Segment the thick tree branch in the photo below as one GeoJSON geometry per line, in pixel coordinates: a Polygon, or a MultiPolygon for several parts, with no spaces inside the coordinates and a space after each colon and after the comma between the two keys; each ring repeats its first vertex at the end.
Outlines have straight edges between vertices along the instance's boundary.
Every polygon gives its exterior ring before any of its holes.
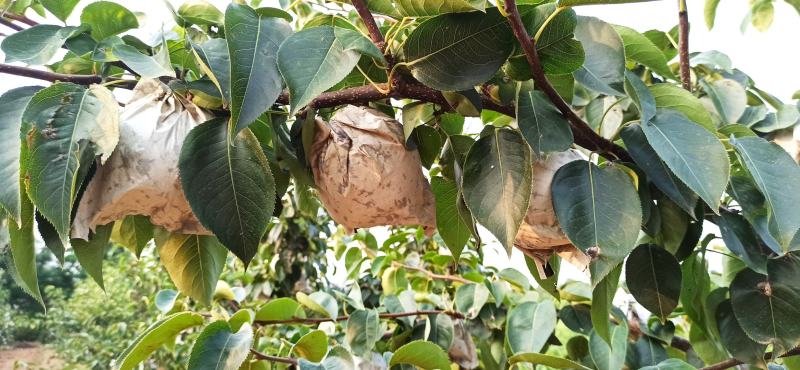
{"type": "MultiPolygon", "coordinates": [[[[735,359],[730,359],[705,367],[698,369],[701,370],[722,370],[732,368],[745,363],[735,359]]],[[[800,355],[800,347],[791,350],[782,355],[778,356],[781,358],[796,356],[800,355]]],[[[764,355],[764,359],[768,360],[772,359],[773,352],[769,352],[764,355]]]]}
{"type": "Polygon", "coordinates": [[[624,149],[600,136],[591,129],[589,125],[574,112],[569,104],[563,100],[556,90],[548,81],[538,56],[534,42],[529,35],[520,16],[515,0],[505,0],[505,7],[508,20],[515,36],[521,45],[533,75],[535,86],[546,94],[550,101],[554,104],[570,123],[576,143],[584,148],[604,154],[608,153],[624,161],[633,161],[624,149]]]}
{"type": "Polygon", "coordinates": [[[293,358],[274,356],[265,354],[255,350],[251,348],[250,352],[256,359],[268,361],[272,362],[283,363],[298,366],[298,360],[293,358]]]}
{"type": "Polygon", "coordinates": [[[363,0],[351,0],[352,4],[355,8],[360,17],[365,24],[371,39],[381,51],[385,51],[385,40],[372,14],[363,0]]]}
{"type": "MultiPolygon", "coordinates": [[[[256,320],[255,323],[262,325],[291,324],[318,324],[326,322],[337,322],[349,320],[348,314],[334,318],[304,318],[296,317],[284,320],[256,320]]],[[[419,311],[396,313],[387,313],[379,314],[379,318],[384,319],[392,319],[412,316],[425,315],[444,314],[457,319],[463,319],[464,315],[458,312],[442,310],[421,310],[419,311]]]]}
{"type": "Polygon", "coordinates": [[[692,91],[689,56],[689,29],[690,27],[688,19],[688,13],[686,4],[686,0],[678,0],[679,4],[679,48],[680,74],[683,87],[688,91],[692,91]]]}
{"type": "Polygon", "coordinates": [[[0,73],[8,74],[32,78],[52,82],[60,81],[61,82],[69,82],[82,85],[96,84],[106,82],[118,82],[114,86],[128,89],[132,89],[135,85],[137,81],[133,80],[128,80],[111,77],[104,79],[100,76],[96,75],[81,75],[63,74],[7,64],[0,63],[0,73]]]}

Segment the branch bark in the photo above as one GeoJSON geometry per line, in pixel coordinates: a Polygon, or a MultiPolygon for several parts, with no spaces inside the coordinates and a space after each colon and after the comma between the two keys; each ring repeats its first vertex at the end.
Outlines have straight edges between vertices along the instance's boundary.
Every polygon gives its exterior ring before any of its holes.
{"type": "Polygon", "coordinates": [[[264,360],[272,362],[283,363],[292,365],[297,366],[298,364],[298,360],[293,358],[276,356],[268,355],[251,348],[250,353],[256,358],[260,360],[264,360]]]}
{"type": "Polygon", "coordinates": [[[24,28],[3,17],[0,17],[0,24],[1,24],[7,27],[16,31],[20,31],[24,30],[24,28]]]}
{"type": "Polygon", "coordinates": [[[123,81],[114,86],[130,89],[134,87],[137,81],[110,77],[104,80],[102,76],[94,75],[80,75],[64,74],[18,66],[0,63],[0,73],[9,74],[37,79],[52,82],[60,81],[61,82],[69,82],[82,85],[99,84],[97,83],[123,81]]]}
{"type": "Polygon", "coordinates": [[[371,39],[381,51],[385,51],[385,40],[372,14],[363,0],[351,0],[352,4],[355,8],[360,17],[365,24],[371,39]]]}
{"type": "Polygon", "coordinates": [[[569,122],[577,144],[587,149],[605,154],[609,153],[620,160],[631,162],[632,159],[624,149],[595,133],[588,124],[575,113],[570,105],[563,99],[549,82],[541,65],[535,44],[528,33],[522,20],[516,4],[516,0],[505,0],[505,9],[508,21],[516,38],[522,47],[531,70],[536,87],[543,91],[569,122]]]}
{"type": "MultiPolygon", "coordinates": [[[[701,370],[722,370],[732,368],[736,366],[745,364],[745,363],[735,359],[730,359],[705,367],[698,369],[701,370]]],[[[800,355],[800,346],[789,351],[782,355],[777,357],[781,358],[796,356],[800,355]]],[[[764,355],[764,359],[768,360],[772,359],[773,352],[769,352],[764,355]]]]}
{"type": "Polygon", "coordinates": [[[678,0],[679,4],[679,50],[680,72],[682,84],[685,89],[691,92],[692,90],[689,56],[689,29],[690,27],[688,19],[688,13],[686,4],[686,0],[678,0]]]}
{"type": "MultiPolygon", "coordinates": [[[[256,320],[255,323],[262,325],[291,324],[318,324],[326,322],[337,322],[349,320],[348,314],[334,318],[306,318],[294,317],[290,319],[282,320],[256,320]]],[[[463,319],[464,315],[458,312],[442,310],[419,310],[419,311],[396,313],[387,313],[379,314],[379,318],[384,319],[392,319],[412,316],[425,315],[444,314],[457,319],[463,319]]]]}

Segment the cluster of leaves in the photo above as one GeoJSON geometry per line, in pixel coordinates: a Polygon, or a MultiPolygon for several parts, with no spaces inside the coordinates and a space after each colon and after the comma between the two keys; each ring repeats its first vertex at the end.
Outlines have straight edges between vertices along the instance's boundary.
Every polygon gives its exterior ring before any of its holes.
{"type": "MultiPolygon", "coordinates": [[[[762,32],[770,28],[773,22],[775,13],[774,0],[758,0],[750,2],[750,8],[741,24],[741,31],[744,32],[750,24],[751,25],[762,32]]],[[[709,29],[713,28],[715,23],[716,13],[720,0],[706,0],[704,12],[705,22],[709,29]]],[[[793,7],[800,15],[800,3],[796,0],[784,0],[785,3],[793,7]]]]}
{"type": "MultiPolygon", "coordinates": [[[[766,349],[780,356],[799,345],[800,265],[800,195],[786,186],[800,182],[800,167],[769,138],[799,123],[800,107],[767,94],[719,52],[694,53],[690,59],[693,93],[678,87],[675,32],[639,31],[576,14],[571,6],[625,1],[520,1],[519,6],[495,7],[485,1],[368,0],[352,2],[363,12],[383,15],[379,29],[345,5],[301,0],[278,10],[233,2],[223,12],[203,0],[192,0],[171,11],[178,26],[155,47],[123,33],[139,26],[137,16],[114,1],[93,2],[82,9],[80,26],[35,25],[6,37],[1,44],[7,60],[42,66],[66,47],[66,57],[48,67],[57,72],[99,78],[107,83],[86,87],[72,82],[14,89],[1,97],[0,205],[7,216],[11,241],[7,265],[20,286],[41,302],[34,262],[34,227],[60,259],[69,245],[88,274],[103,286],[102,261],[108,240],[115,240],[138,254],[152,239],[177,290],[202,305],[210,305],[229,250],[247,267],[262,247],[284,245],[261,270],[271,283],[249,280],[244,309],[216,306],[210,314],[171,305],[176,293],[163,294],[167,314],[147,329],[118,357],[117,368],[131,368],[186,329],[204,326],[189,356],[189,369],[220,363],[225,369],[265,368],[268,360],[311,368],[351,368],[355,362],[446,369],[452,360],[464,367],[503,368],[511,364],[532,363],[564,368],[620,369],[622,365],[676,367],[665,349],[676,332],[687,334],[696,347],[676,356],[696,366],[728,357],[763,366],[766,349]],[[308,165],[315,116],[328,117],[337,106],[350,103],[369,104],[394,117],[401,112],[408,148],[417,148],[435,194],[438,237],[429,240],[420,231],[399,231],[380,246],[367,232],[355,235],[358,247],[338,248],[353,283],[345,291],[323,283],[325,245],[318,240],[337,234],[325,220],[297,221],[298,214],[313,219],[322,214],[308,165]],[[70,239],[71,215],[96,163],[110,156],[118,140],[118,105],[108,88],[124,85],[132,76],[167,80],[173,91],[220,115],[194,128],[183,143],[179,166],[184,193],[200,223],[214,236],[173,234],[152,226],[146,216],[132,216],[97,229],[89,241],[70,239]],[[492,271],[477,263],[478,226],[485,227],[510,252],[538,181],[532,174],[533,162],[574,147],[576,143],[612,142],[625,147],[587,147],[589,160],[575,160],[559,169],[549,189],[558,221],[572,244],[592,257],[589,283],[557,286],[559,259],[550,259],[551,277],[539,278],[540,292],[515,270],[492,271]],[[732,262],[726,278],[712,279],[707,269],[708,235],[701,243],[704,219],[717,224],[732,262]],[[624,266],[628,291],[656,319],[651,326],[630,320],[611,306],[624,266]],[[311,283],[279,287],[280,265],[311,283]],[[536,57],[522,51],[519,33],[534,35],[536,57]],[[567,338],[551,337],[559,321],[575,333],[567,338]],[[465,116],[485,124],[480,134],[465,129],[465,116]],[[631,343],[627,337],[635,323],[643,332],[631,343]],[[305,325],[339,323],[313,331],[305,325]],[[458,345],[468,350],[460,357],[452,351],[458,345]],[[554,355],[563,342],[568,354],[554,355]],[[278,356],[260,354],[266,347],[278,356]]],[[[13,1],[17,14],[32,6],[65,20],[79,1],[55,2],[13,1]]]]}

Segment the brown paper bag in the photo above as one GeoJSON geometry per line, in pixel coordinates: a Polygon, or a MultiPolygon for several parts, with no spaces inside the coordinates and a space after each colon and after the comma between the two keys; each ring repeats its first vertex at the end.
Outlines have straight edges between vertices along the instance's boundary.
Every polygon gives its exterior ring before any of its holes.
{"type": "Polygon", "coordinates": [[[535,261],[541,277],[545,278],[547,274],[544,267],[552,254],[556,253],[561,257],[582,270],[586,269],[591,260],[588,256],[571,244],[569,240],[560,228],[552,203],[551,186],[554,175],[559,168],[572,161],[582,159],[579,153],[573,150],[550,154],[546,159],[535,161],[532,167],[533,188],[527,213],[515,239],[515,246],[535,261]]]}
{"type": "Polygon", "coordinates": [[[800,163],[800,125],[798,125],[793,127],[778,131],[771,140],[780,146],[792,157],[795,162],[800,163]]]}
{"type": "Polygon", "coordinates": [[[383,225],[422,225],[429,234],[435,232],[435,205],[429,182],[424,178],[418,151],[405,148],[402,124],[394,119],[371,108],[346,106],[336,112],[329,123],[317,119],[317,130],[312,147],[310,160],[320,199],[332,218],[348,230],[383,225]]]}
{"type": "Polygon", "coordinates": [[[210,234],[197,220],[184,196],[179,178],[178,159],[182,144],[190,129],[212,117],[191,103],[171,92],[167,86],[156,80],[142,80],[137,84],[130,101],[122,111],[120,121],[120,140],[114,152],[104,164],[98,166],[97,172],[88,185],[79,205],[73,225],[72,236],[76,238],[87,239],[90,231],[101,225],[123,218],[128,215],[145,215],[150,217],[152,223],[173,232],[188,234],[210,234]]]}

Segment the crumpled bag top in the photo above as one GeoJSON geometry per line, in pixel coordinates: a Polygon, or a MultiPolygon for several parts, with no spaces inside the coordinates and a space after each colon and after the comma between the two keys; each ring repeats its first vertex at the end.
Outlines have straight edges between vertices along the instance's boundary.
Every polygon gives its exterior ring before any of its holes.
{"type": "Polygon", "coordinates": [[[572,161],[582,159],[581,155],[573,150],[550,154],[546,159],[534,161],[532,168],[533,184],[529,206],[523,222],[516,236],[514,245],[524,253],[533,259],[536,263],[540,276],[545,277],[544,265],[554,252],[583,271],[592,260],[571,243],[560,227],[552,203],[551,186],[554,175],[559,168],[572,161]]]}
{"type": "Polygon", "coordinates": [[[435,202],[430,186],[423,174],[418,151],[405,148],[402,124],[394,119],[374,109],[354,106],[346,106],[334,114],[329,123],[317,118],[317,130],[312,147],[310,160],[320,199],[333,219],[350,231],[355,229],[383,225],[422,225],[430,235],[435,231],[435,202]]]}
{"type": "Polygon", "coordinates": [[[211,235],[197,220],[184,196],[180,182],[178,168],[178,158],[183,142],[190,129],[212,117],[192,103],[170,92],[167,86],[157,80],[143,79],[137,85],[130,101],[122,110],[120,120],[120,140],[113,153],[104,164],[100,164],[82,196],[73,225],[72,236],[76,238],[87,239],[90,231],[97,227],[123,218],[128,215],[148,215],[152,223],[175,233],[211,235]]]}

